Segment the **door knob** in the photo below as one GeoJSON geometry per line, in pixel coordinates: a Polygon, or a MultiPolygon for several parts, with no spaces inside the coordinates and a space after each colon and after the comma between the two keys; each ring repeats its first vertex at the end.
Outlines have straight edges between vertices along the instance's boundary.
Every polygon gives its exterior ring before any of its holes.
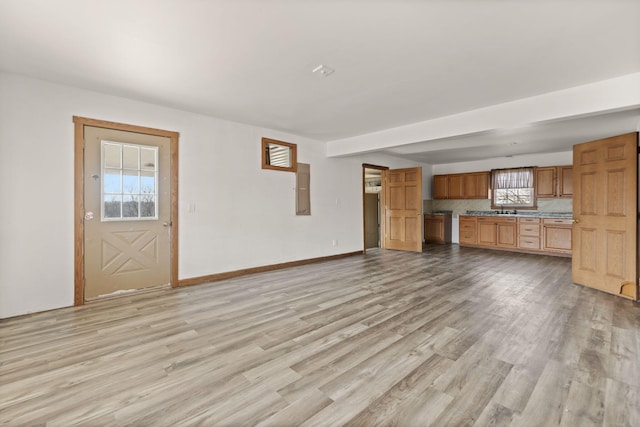
{"type": "Polygon", "coordinates": [[[579,223],[579,220],[577,219],[572,219],[572,223],[577,224],[575,223],[579,223]]]}
{"type": "Polygon", "coordinates": [[[172,225],[172,222],[164,222],[163,225],[164,227],[168,227],[172,225]]]}

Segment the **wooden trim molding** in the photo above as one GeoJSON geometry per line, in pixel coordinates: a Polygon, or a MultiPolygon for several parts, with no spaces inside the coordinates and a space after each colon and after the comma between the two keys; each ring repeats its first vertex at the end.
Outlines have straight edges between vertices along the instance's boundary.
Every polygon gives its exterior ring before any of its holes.
{"type": "Polygon", "coordinates": [[[290,172],[297,172],[297,144],[277,140],[264,137],[261,138],[261,149],[262,169],[266,169],[290,172]],[[268,145],[275,145],[288,148],[290,151],[290,157],[291,165],[287,167],[283,166],[276,166],[271,164],[268,145]]]}
{"type": "Polygon", "coordinates": [[[84,125],[76,121],[74,116],[74,220],[74,306],[82,305],[84,302],[84,225],[83,219],[84,215],[84,183],[83,179],[84,161],[84,125]]]}
{"type": "Polygon", "coordinates": [[[85,304],[84,295],[84,184],[84,126],[96,127],[131,132],[166,137],[170,139],[170,145],[171,169],[170,173],[171,197],[171,218],[172,224],[171,231],[171,272],[170,283],[173,288],[178,286],[178,178],[178,151],[179,133],[170,131],[88,118],[73,116],[74,130],[74,271],[74,306],[85,304]]]}
{"type": "Polygon", "coordinates": [[[357,255],[362,255],[364,251],[356,251],[352,252],[329,256],[308,259],[275,264],[256,267],[220,273],[209,275],[190,278],[179,280],[178,285],[181,287],[218,281],[258,273],[283,269],[315,263],[330,261],[349,257],[357,255]]]}

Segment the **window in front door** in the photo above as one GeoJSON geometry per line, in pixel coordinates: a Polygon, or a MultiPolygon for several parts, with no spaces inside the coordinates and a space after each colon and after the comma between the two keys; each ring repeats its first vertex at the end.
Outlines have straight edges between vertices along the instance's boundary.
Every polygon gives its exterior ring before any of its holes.
{"type": "Polygon", "coordinates": [[[158,147],[115,142],[102,140],[101,144],[102,162],[102,198],[101,217],[102,221],[135,220],[158,220],[157,198],[158,194],[157,186],[158,172],[158,147]]]}

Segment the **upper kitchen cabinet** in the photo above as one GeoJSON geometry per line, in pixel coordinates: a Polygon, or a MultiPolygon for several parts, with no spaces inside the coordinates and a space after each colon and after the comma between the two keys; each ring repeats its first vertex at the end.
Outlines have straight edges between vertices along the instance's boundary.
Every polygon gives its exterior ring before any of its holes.
{"type": "Polygon", "coordinates": [[[448,176],[448,199],[464,199],[464,179],[463,174],[453,174],[448,176]]]}
{"type": "Polygon", "coordinates": [[[554,166],[550,167],[540,167],[536,168],[535,175],[535,192],[537,198],[549,198],[556,197],[556,180],[557,168],[554,166]]]}
{"type": "Polygon", "coordinates": [[[558,197],[566,197],[571,198],[573,195],[573,178],[572,174],[573,168],[571,164],[567,166],[559,166],[558,169],[559,180],[558,191],[558,197]]]}
{"type": "Polygon", "coordinates": [[[463,191],[465,199],[488,199],[489,182],[490,172],[477,172],[475,173],[470,173],[464,174],[464,191],[463,191]]]}
{"type": "Polygon", "coordinates": [[[537,198],[545,198],[564,197],[569,198],[573,196],[572,179],[572,165],[567,165],[565,166],[560,166],[540,167],[536,168],[535,179],[535,190],[537,198]]]}
{"type": "Polygon", "coordinates": [[[448,199],[448,175],[434,175],[433,180],[433,199],[448,199]]]}
{"type": "Polygon", "coordinates": [[[487,199],[489,187],[489,172],[475,172],[473,173],[468,173],[441,175],[434,175],[433,196],[434,199],[487,199]]]}

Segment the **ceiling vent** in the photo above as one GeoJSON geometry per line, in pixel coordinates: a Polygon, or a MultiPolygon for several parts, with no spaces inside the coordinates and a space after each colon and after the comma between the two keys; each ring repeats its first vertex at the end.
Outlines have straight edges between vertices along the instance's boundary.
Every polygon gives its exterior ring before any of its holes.
{"type": "Polygon", "coordinates": [[[329,75],[333,74],[335,70],[327,66],[323,65],[319,65],[311,71],[324,77],[328,77],[329,75]]]}

